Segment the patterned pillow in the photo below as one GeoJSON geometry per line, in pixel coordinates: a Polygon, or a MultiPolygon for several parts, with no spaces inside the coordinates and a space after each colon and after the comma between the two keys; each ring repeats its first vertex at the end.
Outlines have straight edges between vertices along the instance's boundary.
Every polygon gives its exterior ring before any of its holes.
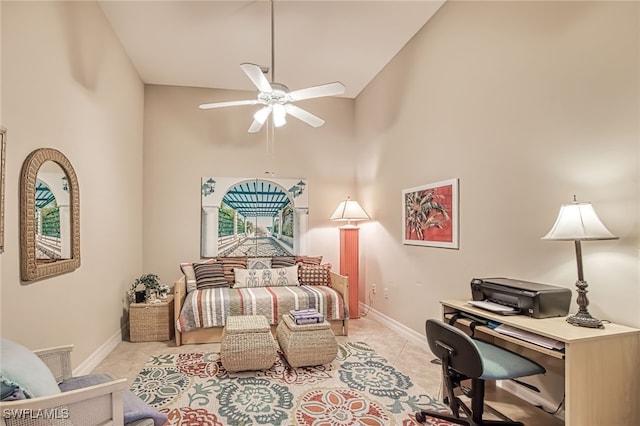
{"type": "Polygon", "coordinates": [[[296,256],[296,263],[300,264],[313,265],[320,265],[322,261],[322,256],[310,257],[312,256],[296,256]]]}
{"type": "Polygon", "coordinates": [[[247,269],[268,269],[272,267],[271,262],[271,258],[248,258],[247,265],[247,269]]]}
{"type": "Polygon", "coordinates": [[[299,271],[299,279],[300,285],[332,286],[331,285],[330,273],[332,264],[315,265],[311,265],[301,264],[299,271]]]}
{"type": "Polygon", "coordinates": [[[217,261],[212,263],[197,263],[193,265],[196,279],[196,285],[197,289],[219,287],[223,287],[228,286],[228,284],[224,274],[222,262],[217,261]]]}
{"type": "Polygon", "coordinates": [[[271,258],[271,267],[274,268],[279,268],[288,267],[296,265],[296,258],[292,256],[275,256],[271,258]]]}
{"type": "Polygon", "coordinates": [[[297,266],[282,268],[260,269],[240,269],[235,271],[235,279],[234,288],[276,287],[283,286],[299,286],[297,266]]]}
{"type": "Polygon", "coordinates": [[[218,260],[222,262],[223,266],[224,274],[230,287],[234,285],[234,270],[241,269],[247,269],[247,263],[248,259],[245,255],[245,257],[219,257],[218,260]]]}
{"type": "MultiPolygon", "coordinates": [[[[181,263],[180,268],[185,276],[186,288],[187,293],[192,291],[197,288],[196,281],[195,272],[193,268],[194,263],[181,263]]],[[[213,263],[217,259],[213,258],[199,263],[213,263]]]]}

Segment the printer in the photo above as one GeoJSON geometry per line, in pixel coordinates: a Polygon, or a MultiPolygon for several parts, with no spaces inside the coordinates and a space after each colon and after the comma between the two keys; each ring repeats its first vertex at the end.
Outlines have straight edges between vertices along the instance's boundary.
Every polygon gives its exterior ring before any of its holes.
{"type": "Polygon", "coordinates": [[[568,314],[571,298],[571,291],[567,288],[507,278],[472,278],[471,283],[472,300],[477,301],[488,301],[513,308],[515,312],[535,318],[543,318],[564,316],[568,314]]]}

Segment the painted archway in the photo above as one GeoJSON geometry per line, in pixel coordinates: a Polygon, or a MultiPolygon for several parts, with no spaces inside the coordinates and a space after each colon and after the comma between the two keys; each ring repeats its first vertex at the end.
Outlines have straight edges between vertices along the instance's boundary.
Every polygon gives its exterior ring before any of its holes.
{"type": "Polygon", "coordinates": [[[221,256],[239,256],[260,257],[302,254],[307,253],[308,209],[308,182],[302,179],[203,177],[201,184],[201,257],[206,258],[221,256]]]}

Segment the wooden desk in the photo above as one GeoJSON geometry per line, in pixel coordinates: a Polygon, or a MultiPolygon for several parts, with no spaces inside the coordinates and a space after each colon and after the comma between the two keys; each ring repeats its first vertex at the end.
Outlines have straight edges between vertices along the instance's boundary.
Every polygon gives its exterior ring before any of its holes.
{"type": "Polygon", "coordinates": [[[453,313],[461,311],[564,342],[566,347],[564,353],[548,349],[501,334],[487,327],[477,327],[476,331],[494,339],[494,343],[516,350],[526,356],[527,352],[537,355],[535,360],[544,365],[546,360],[557,364],[559,359],[564,365],[565,424],[570,426],[635,425],[640,424],[640,330],[615,324],[605,324],[605,329],[596,329],[574,326],[566,322],[565,317],[536,319],[525,316],[502,316],[474,307],[462,300],[446,300],[440,302],[443,310],[443,318],[453,313]]]}

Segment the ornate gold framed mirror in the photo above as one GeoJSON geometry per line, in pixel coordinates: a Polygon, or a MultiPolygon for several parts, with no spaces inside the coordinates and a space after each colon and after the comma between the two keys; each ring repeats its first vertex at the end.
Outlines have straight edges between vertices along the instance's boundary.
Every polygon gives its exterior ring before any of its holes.
{"type": "Polygon", "coordinates": [[[34,150],[26,159],[22,168],[20,186],[20,227],[21,249],[21,278],[25,281],[37,280],[73,271],[80,266],[79,188],[76,175],[70,161],[59,151],[49,148],[34,150]]]}

